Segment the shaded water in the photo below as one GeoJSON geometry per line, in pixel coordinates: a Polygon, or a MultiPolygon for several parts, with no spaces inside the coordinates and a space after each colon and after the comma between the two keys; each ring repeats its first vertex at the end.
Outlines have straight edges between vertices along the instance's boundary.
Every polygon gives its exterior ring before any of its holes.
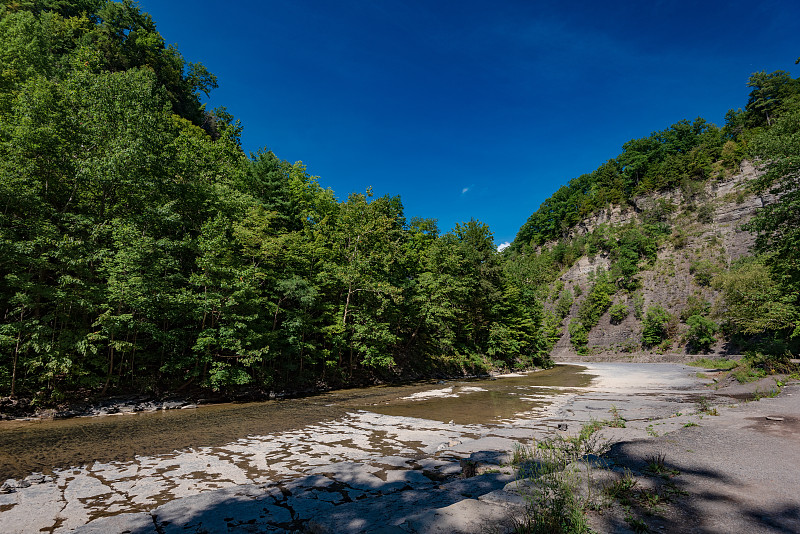
{"type": "Polygon", "coordinates": [[[592,375],[582,373],[585,368],[577,366],[558,366],[553,369],[517,377],[467,380],[397,386],[387,386],[337,391],[306,398],[254,403],[213,405],[190,409],[52,421],[0,422],[0,480],[23,477],[33,472],[49,472],[54,468],[84,465],[94,462],[126,461],[138,456],[152,456],[183,449],[220,446],[248,436],[264,436],[343,417],[348,411],[363,410],[389,415],[399,415],[460,424],[499,424],[530,413],[533,408],[544,406],[553,395],[565,393],[565,388],[578,388],[590,385],[592,375]]]}

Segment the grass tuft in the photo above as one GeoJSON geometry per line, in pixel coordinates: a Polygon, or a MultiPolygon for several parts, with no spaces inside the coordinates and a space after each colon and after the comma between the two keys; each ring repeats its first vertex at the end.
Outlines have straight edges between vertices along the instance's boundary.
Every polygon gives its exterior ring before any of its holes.
{"type": "Polygon", "coordinates": [[[739,362],[722,358],[717,359],[701,358],[695,361],[687,363],[687,365],[709,369],[730,370],[736,368],[739,364],[739,362]]]}
{"type": "MultiPolygon", "coordinates": [[[[512,455],[512,462],[516,468],[519,491],[526,501],[526,510],[523,517],[515,520],[514,531],[518,533],[543,534],[586,534],[590,532],[585,511],[593,506],[591,498],[582,498],[578,489],[583,475],[566,467],[590,454],[600,454],[607,450],[607,444],[600,441],[597,432],[604,424],[593,420],[583,425],[578,435],[571,437],[558,436],[535,442],[533,446],[516,445],[512,455]]],[[[590,479],[590,469],[587,465],[586,478],[590,479]]]]}

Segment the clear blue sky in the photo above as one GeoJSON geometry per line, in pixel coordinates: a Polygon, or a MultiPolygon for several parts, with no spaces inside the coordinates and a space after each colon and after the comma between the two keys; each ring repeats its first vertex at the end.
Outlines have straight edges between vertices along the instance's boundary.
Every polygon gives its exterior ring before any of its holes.
{"type": "Polygon", "coordinates": [[[175,43],[188,61],[202,62],[218,77],[220,87],[212,93],[208,107],[224,106],[244,123],[243,146],[250,153],[264,146],[290,162],[302,160],[323,186],[332,188],[340,200],[373,186],[376,195],[400,194],[407,215],[437,218],[442,233],[473,217],[490,225],[497,244],[512,240],[529,215],[562,184],[618,155],[624,141],[649,135],[682,119],[701,116],[721,126],[727,109],[744,107],[749,91],[745,84],[751,72],[783,69],[800,76],[795,60],[800,54],[800,3],[796,0],[764,1],[574,1],[296,0],[275,1],[141,0],[141,9],[151,13],[167,43],[175,43]]]}

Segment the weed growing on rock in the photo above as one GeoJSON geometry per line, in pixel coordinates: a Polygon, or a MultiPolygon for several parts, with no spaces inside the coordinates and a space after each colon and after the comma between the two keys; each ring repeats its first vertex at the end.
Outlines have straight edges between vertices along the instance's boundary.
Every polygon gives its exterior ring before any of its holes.
{"type": "Polygon", "coordinates": [[[762,369],[754,368],[748,362],[741,365],[732,373],[734,378],[740,383],[747,383],[755,381],[766,376],[766,372],[762,369]]]}
{"type": "Polygon", "coordinates": [[[618,409],[615,405],[612,405],[609,411],[612,415],[612,420],[606,423],[607,426],[617,428],[626,428],[626,421],[621,415],[618,409]]]}
{"type": "Polygon", "coordinates": [[[623,504],[628,504],[633,495],[633,491],[637,484],[638,483],[629,470],[626,470],[622,478],[614,481],[604,487],[602,491],[603,495],[611,499],[619,500],[623,504]]]}
{"type": "Polygon", "coordinates": [[[668,481],[662,486],[661,493],[664,498],[669,501],[674,497],[690,495],[688,492],[680,488],[676,485],[674,481],[668,481]]]}
{"type": "Polygon", "coordinates": [[[769,390],[763,391],[757,388],[753,394],[750,400],[755,401],[759,400],[762,398],[772,398],[777,397],[780,393],[780,388],[776,387],[769,390]]]}
{"type": "Polygon", "coordinates": [[[697,414],[705,414],[715,416],[719,415],[716,407],[712,406],[708,398],[704,397],[700,397],[700,398],[697,402],[697,414]]]}
{"type": "Polygon", "coordinates": [[[659,494],[653,491],[643,490],[639,494],[639,501],[640,505],[644,508],[650,513],[657,512],[661,503],[662,505],[664,501],[659,494]]]}
{"type": "Polygon", "coordinates": [[[640,518],[635,518],[630,512],[625,516],[625,520],[628,524],[633,532],[637,534],[647,533],[651,531],[650,530],[647,524],[640,518]]]}
{"type": "MultiPolygon", "coordinates": [[[[582,426],[578,436],[566,437],[559,436],[536,442],[534,446],[530,447],[520,445],[516,446],[512,455],[512,463],[516,466],[519,492],[527,501],[526,511],[523,517],[515,522],[515,532],[526,533],[584,534],[590,532],[585,512],[592,502],[591,497],[582,498],[578,488],[584,473],[569,466],[587,455],[604,452],[608,446],[597,438],[597,432],[604,424],[594,420],[582,426]]],[[[585,475],[588,483],[591,478],[591,467],[586,463],[585,475]]]]}
{"type": "Polygon", "coordinates": [[[663,453],[659,453],[649,456],[645,459],[647,464],[645,470],[654,475],[667,479],[681,473],[677,470],[666,465],[666,455],[663,453]]]}

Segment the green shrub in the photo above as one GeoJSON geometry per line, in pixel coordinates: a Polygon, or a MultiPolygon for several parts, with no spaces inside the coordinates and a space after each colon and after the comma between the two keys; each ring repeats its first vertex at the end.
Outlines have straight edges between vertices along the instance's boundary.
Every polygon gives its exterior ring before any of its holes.
{"type": "Polygon", "coordinates": [[[578,314],[581,321],[585,327],[589,329],[597,324],[600,318],[610,306],[612,301],[611,297],[615,292],[615,288],[608,280],[607,273],[601,271],[598,275],[595,284],[581,305],[578,314]]]}
{"type": "Polygon", "coordinates": [[[685,306],[681,312],[680,316],[681,320],[686,321],[693,315],[699,315],[706,316],[709,312],[712,304],[699,296],[694,295],[690,295],[687,299],[685,306]]]}
{"type": "Polygon", "coordinates": [[[695,353],[700,351],[707,352],[716,340],[715,335],[719,328],[717,324],[711,320],[700,315],[692,315],[687,320],[687,324],[690,328],[687,334],[687,342],[690,349],[695,353]]]}
{"type": "Polygon", "coordinates": [[[543,315],[541,331],[545,341],[545,346],[542,348],[544,353],[548,353],[560,338],[562,334],[561,322],[561,318],[551,311],[545,310],[543,315]]]}
{"type": "Polygon", "coordinates": [[[719,266],[708,260],[700,260],[692,263],[690,266],[690,274],[693,274],[697,284],[701,286],[710,286],[713,278],[720,271],[719,266]]]}
{"type": "Polygon", "coordinates": [[[568,315],[573,303],[574,299],[572,291],[568,288],[565,288],[561,293],[558,300],[556,304],[556,310],[559,316],[562,318],[566,317],[568,315]]]}
{"type": "Polygon", "coordinates": [[[684,229],[678,228],[673,230],[671,238],[674,249],[681,249],[687,246],[688,242],[688,236],[684,229]]]}
{"type": "Polygon", "coordinates": [[[629,308],[623,303],[618,303],[611,306],[609,313],[610,313],[611,322],[614,324],[619,324],[628,316],[629,312],[629,308]]]}
{"type": "Polygon", "coordinates": [[[648,308],[643,322],[642,341],[645,346],[651,347],[660,344],[668,338],[667,329],[671,316],[662,306],[656,305],[648,308]]]}
{"type": "Polygon", "coordinates": [[[632,295],[633,309],[635,318],[642,321],[644,314],[644,297],[641,292],[637,292],[632,295]]]}
{"type": "Polygon", "coordinates": [[[568,328],[570,337],[570,341],[574,349],[580,354],[585,354],[588,346],[588,332],[581,322],[574,321],[570,323],[568,328]]]}
{"type": "Polygon", "coordinates": [[[752,363],[748,361],[741,364],[733,373],[734,378],[740,383],[746,383],[755,381],[766,376],[766,372],[762,369],[752,366],[752,363]]]}
{"type": "Polygon", "coordinates": [[[698,221],[704,224],[709,224],[713,222],[713,218],[715,210],[714,206],[711,204],[704,204],[698,208],[696,213],[698,221]]]}

